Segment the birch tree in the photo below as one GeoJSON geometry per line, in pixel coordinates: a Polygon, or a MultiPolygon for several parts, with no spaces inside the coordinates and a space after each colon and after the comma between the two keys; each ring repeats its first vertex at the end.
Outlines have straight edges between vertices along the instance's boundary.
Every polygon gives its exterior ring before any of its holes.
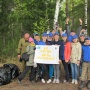
{"type": "Polygon", "coordinates": [[[85,0],[85,34],[87,37],[87,0],[85,0]]]}
{"type": "Polygon", "coordinates": [[[57,0],[56,3],[56,8],[54,18],[54,22],[53,29],[57,30],[58,24],[58,19],[60,6],[60,0],[57,0]]]}

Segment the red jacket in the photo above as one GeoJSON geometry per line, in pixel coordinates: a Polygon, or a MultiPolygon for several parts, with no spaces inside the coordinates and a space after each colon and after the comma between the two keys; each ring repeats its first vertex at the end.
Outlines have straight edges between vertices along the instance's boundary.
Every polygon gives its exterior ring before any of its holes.
{"type": "Polygon", "coordinates": [[[65,60],[69,60],[68,61],[70,60],[71,52],[71,44],[72,43],[68,42],[65,44],[64,55],[65,60]]]}

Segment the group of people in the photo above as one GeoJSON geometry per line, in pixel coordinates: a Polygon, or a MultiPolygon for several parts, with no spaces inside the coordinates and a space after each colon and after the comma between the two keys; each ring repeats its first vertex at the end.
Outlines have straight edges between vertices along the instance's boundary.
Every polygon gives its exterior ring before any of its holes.
{"type": "MultiPolygon", "coordinates": [[[[87,87],[90,88],[90,69],[90,37],[86,37],[84,33],[84,29],[82,29],[82,21],[83,20],[79,19],[80,25],[77,34],[75,30],[70,30],[69,24],[68,24],[70,19],[68,17],[66,20],[66,31],[64,31],[63,33],[62,28],[59,27],[58,30],[59,31],[53,30],[47,34],[45,31],[42,35],[42,39],[40,39],[40,37],[38,33],[34,33],[34,37],[33,38],[27,33],[25,33],[24,38],[20,39],[18,46],[18,56],[19,60],[21,56],[24,52],[27,52],[29,55],[29,61],[25,62],[26,61],[22,61],[22,72],[19,76],[18,78],[19,84],[28,72],[30,69],[30,80],[31,82],[34,81],[35,70],[36,68],[34,64],[35,46],[38,45],[59,45],[59,63],[62,63],[64,67],[65,73],[65,77],[63,81],[63,83],[69,83],[70,78],[70,74],[71,74],[72,82],[70,83],[74,84],[78,84],[78,80],[82,81],[81,82],[79,86],[79,90],[86,86],[87,83],[87,87]]],[[[60,81],[60,79],[59,79],[61,75],[60,72],[60,64],[48,64],[50,65],[44,64],[40,64],[40,65],[42,68],[42,77],[41,79],[42,83],[46,83],[45,82],[49,83],[54,82],[52,83],[59,83],[60,81]],[[48,80],[46,82],[45,76],[49,77],[48,78],[48,80]],[[54,77],[53,82],[52,80],[52,79],[53,75],[54,77]]],[[[38,63],[37,66],[39,65],[38,63]]]]}

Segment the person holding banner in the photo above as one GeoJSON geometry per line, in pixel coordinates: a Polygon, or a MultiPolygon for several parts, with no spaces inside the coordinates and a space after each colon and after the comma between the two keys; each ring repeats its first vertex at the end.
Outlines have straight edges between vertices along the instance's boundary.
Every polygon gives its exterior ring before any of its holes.
{"type": "MultiPolygon", "coordinates": [[[[41,78],[42,83],[45,83],[45,76],[47,75],[48,77],[48,70],[47,65],[42,63],[42,64],[39,65],[42,67],[42,80],[41,78]]],[[[38,45],[48,45],[47,37],[47,33],[43,33],[42,36],[42,40],[38,42],[38,45]]]]}
{"type": "MultiPolygon", "coordinates": [[[[52,79],[51,81],[54,71],[54,69],[53,64],[49,64],[48,66],[49,70],[49,76],[48,74],[49,78],[48,80],[47,83],[51,83],[52,79]]],[[[53,40],[53,35],[51,31],[48,36],[48,41],[49,45],[51,45],[53,40]]]]}
{"type": "MultiPolygon", "coordinates": [[[[59,83],[60,81],[59,82],[60,70],[60,65],[58,64],[54,64],[54,78],[53,83],[59,83]]],[[[57,31],[54,35],[54,42],[53,40],[52,45],[61,45],[61,41],[59,39],[59,33],[57,31]]],[[[59,53],[59,52],[58,51],[58,53],[59,53]]],[[[61,60],[60,59],[60,61],[61,61],[61,60]]]]}
{"type": "Polygon", "coordinates": [[[68,66],[70,61],[71,47],[71,43],[70,42],[69,43],[67,39],[67,35],[68,34],[64,33],[62,35],[62,40],[60,48],[60,53],[59,57],[61,61],[62,59],[62,63],[64,67],[65,73],[65,78],[64,83],[70,82],[69,81],[69,76],[70,78],[69,74],[69,70],[68,66]]]}

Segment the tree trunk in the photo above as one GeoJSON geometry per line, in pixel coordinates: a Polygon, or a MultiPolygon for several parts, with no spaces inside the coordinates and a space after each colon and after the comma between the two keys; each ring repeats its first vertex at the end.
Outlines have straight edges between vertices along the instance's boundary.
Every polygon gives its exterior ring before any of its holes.
{"type": "Polygon", "coordinates": [[[66,17],[69,17],[68,8],[69,10],[68,4],[68,0],[66,0],[66,17]]]}
{"type": "Polygon", "coordinates": [[[72,2],[72,26],[74,26],[74,21],[73,12],[74,4],[74,0],[72,0],[71,4],[72,2]]]}
{"type": "Polygon", "coordinates": [[[86,30],[84,34],[87,36],[87,0],[85,0],[85,30],[86,30]]]}
{"type": "Polygon", "coordinates": [[[58,18],[60,6],[60,0],[57,0],[56,3],[56,8],[54,18],[54,22],[53,29],[57,30],[58,24],[58,18]]]}

